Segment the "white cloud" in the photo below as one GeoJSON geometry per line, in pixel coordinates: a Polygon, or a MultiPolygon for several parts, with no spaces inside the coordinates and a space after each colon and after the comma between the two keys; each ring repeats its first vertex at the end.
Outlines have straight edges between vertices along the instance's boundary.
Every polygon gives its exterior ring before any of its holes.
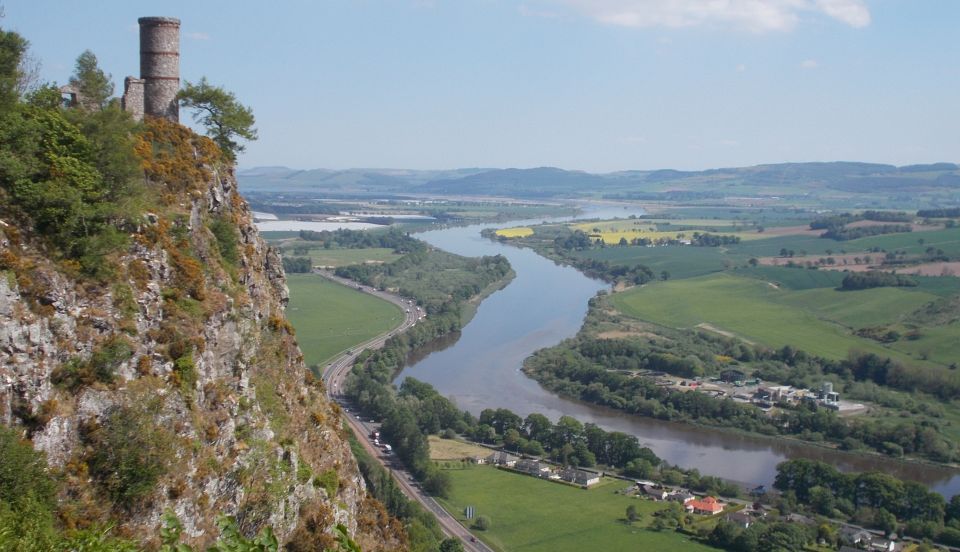
{"type": "Polygon", "coordinates": [[[856,28],[860,28],[868,26],[871,22],[871,14],[862,0],[817,0],[817,7],[829,16],[856,28]]]}
{"type": "Polygon", "coordinates": [[[747,70],[747,66],[744,64],[738,64],[736,67],[736,71],[741,73],[746,71],[747,70]]]}
{"type": "Polygon", "coordinates": [[[816,69],[819,67],[819,62],[813,59],[808,59],[801,62],[800,65],[801,68],[809,70],[816,69]]]}
{"type": "Polygon", "coordinates": [[[206,33],[200,32],[188,32],[183,34],[184,37],[191,40],[210,40],[210,36],[206,33]]]}
{"type": "Polygon", "coordinates": [[[870,14],[863,0],[554,0],[567,5],[584,14],[603,23],[620,26],[638,28],[660,27],[677,28],[704,26],[730,27],[759,33],[792,30],[799,22],[802,14],[810,12],[823,14],[851,26],[859,28],[870,24],[870,14]]]}

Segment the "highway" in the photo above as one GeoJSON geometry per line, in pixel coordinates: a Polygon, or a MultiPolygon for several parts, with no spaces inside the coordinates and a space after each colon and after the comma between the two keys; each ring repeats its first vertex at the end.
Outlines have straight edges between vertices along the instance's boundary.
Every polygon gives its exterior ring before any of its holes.
{"type": "Polygon", "coordinates": [[[359,286],[356,282],[340,278],[328,271],[315,270],[316,273],[330,280],[375,296],[399,306],[404,313],[404,320],[397,328],[361,344],[346,352],[335,359],[322,371],[328,397],[343,406],[345,418],[359,440],[371,456],[377,459],[397,481],[398,485],[407,497],[418,502],[436,517],[444,533],[448,536],[458,538],[467,552],[494,552],[491,548],[475,538],[464,526],[447,512],[430,496],[420,489],[406,470],[393,466],[395,457],[385,453],[371,443],[368,435],[380,426],[374,422],[364,422],[356,412],[352,412],[345,406],[342,392],[343,384],[357,357],[364,349],[380,349],[388,339],[415,325],[417,321],[425,315],[417,307],[398,295],[376,290],[368,286],[359,286]]]}

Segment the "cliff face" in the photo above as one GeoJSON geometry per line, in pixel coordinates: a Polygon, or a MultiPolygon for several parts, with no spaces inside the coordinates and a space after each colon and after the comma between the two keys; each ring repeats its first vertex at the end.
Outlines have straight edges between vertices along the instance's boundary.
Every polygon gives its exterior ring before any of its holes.
{"type": "Polygon", "coordinates": [[[204,546],[217,537],[216,518],[222,514],[235,516],[242,531],[250,536],[269,524],[281,540],[299,550],[322,549],[335,545],[330,531],[341,522],[366,550],[403,548],[402,535],[377,502],[368,498],[340,424],[338,407],[325,399],[321,383],[310,376],[284,314],[287,292],[280,259],[260,238],[230,168],[215,169],[205,163],[203,144],[185,130],[168,128],[145,139],[143,157],[148,177],[146,194],[164,197],[129,233],[128,246],[111,261],[116,268],[112,277],[95,281],[70,274],[69,265],[50,258],[16,221],[0,221],[0,307],[0,423],[22,428],[62,481],[60,518],[67,528],[109,522],[117,523],[116,533],[155,543],[164,511],[176,512],[189,543],[204,546]],[[157,151],[156,143],[183,141],[193,156],[183,172],[157,151]]]}

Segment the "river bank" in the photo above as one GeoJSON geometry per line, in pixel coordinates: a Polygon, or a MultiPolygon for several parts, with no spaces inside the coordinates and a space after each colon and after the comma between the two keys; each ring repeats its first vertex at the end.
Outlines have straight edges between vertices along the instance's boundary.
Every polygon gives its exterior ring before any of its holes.
{"type": "MultiPolygon", "coordinates": [[[[506,255],[517,275],[509,286],[493,294],[479,306],[473,321],[461,331],[460,340],[401,370],[395,382],[399,383],[409,375],[433,385],[442,395],[453,397],[460,406],[476,414],[485,408],[505,407],[523,416],[536,411],[554,419],[564,414],[614,430],[637,436],[642,443],[668,462],[727,479],[751,485],[772,483],[776,465],[789,458],[807,458],[825,461],[846,471],[887,471],[901,478],[917,480],[948,496],[960,491],[960,481],[955,472],[926,465],[906,464],[890,459],[849,454],[835,449],[815,447],[786,439],[774,439],[641,418],[556,396],[520,372],[524,359],[537,350],[554,345],[578,332],[583,322],[588,300],[608,285],[586,277],[572,268],[560,265],[533,252],[482,238],[479,231],[493,225],[476,225],[421,233],[419,237],[436,247],[467,256],[506,255]]],[[[613,213],[585,212],[581,217],[628,216],[631,212],[615,208],[613,213]]]]}

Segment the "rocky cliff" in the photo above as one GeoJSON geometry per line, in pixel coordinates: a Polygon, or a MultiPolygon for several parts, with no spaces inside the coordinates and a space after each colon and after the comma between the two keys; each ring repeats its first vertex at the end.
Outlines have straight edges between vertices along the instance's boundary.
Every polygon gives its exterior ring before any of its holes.
{"type": "Polygon", "coordinates": [[[244,199],[239,196],[232,168],[218,159],[213,144],[178,125],[155,120],[136,144],[146,179],[135,222],[122,227],[126,244],[108,258],[109,277],[90,278],[81,275],[69,261],[52,255],[20,220],[0,221],[0,423],[18,428],[45,456],[61,483],[59,519],[66,528],[116,523],[115,533],[156,545],[163,512],[173,511],[183,524],[185,541],[203,547],[217,537],[216,520],[221,513],[235,517],[242,532],[251,536],[267,525],[293,550],[321,550],[334,546],[333,527],[342,523],[365,550],[404,548],[402,533],[378,503],[368,498],[342,429],[338,407],[325,399],[322,384],[306,370],[291,327],[284,317],[287,292],[280,259],[259,237],[244,199]]]}

